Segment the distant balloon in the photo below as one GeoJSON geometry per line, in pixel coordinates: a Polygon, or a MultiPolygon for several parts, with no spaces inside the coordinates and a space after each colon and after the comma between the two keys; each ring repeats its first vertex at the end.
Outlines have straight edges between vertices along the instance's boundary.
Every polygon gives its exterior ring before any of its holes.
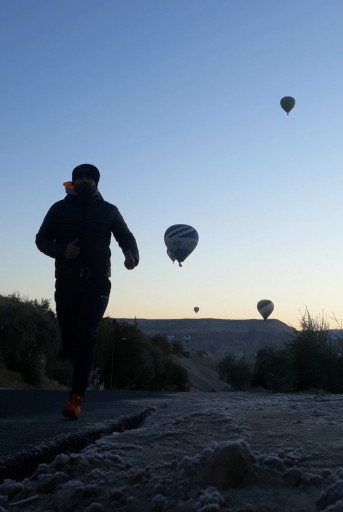
{"type": "Polygon", "coordinates": [[[294,108],[295,104],[296,103],[294,98],[289,96],[285,96],[280,100],[280,104],[283,110],[289,115],[289,112],[294,108]]]}
{"type": "Polygon", "coordinates": [[[257,304],[257,308],[264,320],[268,320],[267,319],[273,311],[274,309],[274,305],[272,301],[270,300],[260,300],[257,304]]]}
{"type": "Polygon", "coordinates": [[[197,231],[191,226],[183,224],[177,224],[172,226],[167,229],[164,235],[164,241],[167,247],[167,253],[173,262],[177,260],[179,263],[180,268],[183,265],[181,264],[193,251],[198,243],[199,237],[197,231]]]}
{"type": "Polygon", "coordinates": [[[199,307],[194,307],[195,314],[196,313],[198,313],[199,309],[199,307]]]}

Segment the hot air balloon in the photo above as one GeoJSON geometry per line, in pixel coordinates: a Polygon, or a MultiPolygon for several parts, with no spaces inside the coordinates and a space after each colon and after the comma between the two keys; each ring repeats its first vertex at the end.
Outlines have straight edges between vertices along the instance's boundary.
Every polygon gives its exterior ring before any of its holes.
{"type": "Polygon", "coordinates": [[[194,307],[195,314],[196,313],[198,313],[199,309],[199,307],[194,307]]]}
{"type": "Polygon", "coordinates": [[[257,308],[264,320],[268,320],[267,319],[273,311],[274,309],[274,305],[272,301],[270,300],[260,300],[257,304],[257,308]]]}
{"type": "Polygon", "coordinates": [[[280,104],[283,110],[289,115],[289,112],[294,108],[295,104],[296,103],[294,98],[289,96],[285,96],[280,100],[280,104]]]}
{"type": "Polygon", "coordinates": [[[167,229],[164,235],[164,241],[167,247],[167,253],[173,262],[177,260],[181,268],[182,262],[188,257],[198,244],[199,237],[197,231],[191,226],[183,224],[177,224],[172,226],[167,229]]]}

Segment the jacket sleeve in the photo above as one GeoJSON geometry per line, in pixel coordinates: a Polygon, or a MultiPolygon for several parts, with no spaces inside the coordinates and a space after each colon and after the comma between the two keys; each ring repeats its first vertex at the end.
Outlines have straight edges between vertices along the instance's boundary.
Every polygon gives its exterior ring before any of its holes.
{"type": "Polygon", "coordinates": [[[139,252],[135,237],[129,229],[118,209],[114,205],[114,215],[112,224],[111,229],[113,235],[122,251],[125,256],[126,251],[130,251],[133,256],[135,260],[135,266],[137,266],[139,262],[139,252]]]}
{"type": "Polygon", "coordinates": [[[37,247],[41,252],[50,257],[55,258],[63,258],[66,247],[66,244],[57,243],[56,240],[56,222],[55,224],[56,214],[54,204],[49,210],[46,215],[40,228],[36,236],[35,242],[37,247]]]}

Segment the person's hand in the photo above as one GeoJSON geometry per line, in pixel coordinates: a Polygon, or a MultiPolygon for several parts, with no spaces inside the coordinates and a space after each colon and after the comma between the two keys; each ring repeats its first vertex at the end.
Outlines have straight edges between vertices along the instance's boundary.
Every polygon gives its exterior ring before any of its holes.
{"type": "Polygon", "coordinates": [[[66,259],[70,259],[74,260],[75,259],[79,256],[80,250],[79,246],[78,245],[79,239],[75,239],[67,245],[64,255],[66,259]]]}
{"type": "Polygon", "coordinates": [[[129,270],[131,270],[135,268],[135,260],[133,256],[130,251],[127,251],[125,254],[125,259],[124,263],[125,267],[129,270]]]}

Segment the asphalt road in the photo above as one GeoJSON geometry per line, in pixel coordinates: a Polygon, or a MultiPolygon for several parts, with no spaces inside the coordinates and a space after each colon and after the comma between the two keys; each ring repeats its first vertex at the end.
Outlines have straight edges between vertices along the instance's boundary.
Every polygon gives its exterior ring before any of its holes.
{"type": "Polygon", "coordinates": [[[154,400],[171,398],[172,394],[158,392],[124,391],[91,391],[87,392],[80,419],[76,421],[66,420],[61,414],[61,410],[68,397],[68,391],[14,391],[0,390],[0,483],[5,478],[19,479],[30,475],[39,463],[52,461],[57,454],[63,452],[77,452],[103,435],[111,433],[139,427],[153,408],[145,403],[145,399],[154,400]]]}

